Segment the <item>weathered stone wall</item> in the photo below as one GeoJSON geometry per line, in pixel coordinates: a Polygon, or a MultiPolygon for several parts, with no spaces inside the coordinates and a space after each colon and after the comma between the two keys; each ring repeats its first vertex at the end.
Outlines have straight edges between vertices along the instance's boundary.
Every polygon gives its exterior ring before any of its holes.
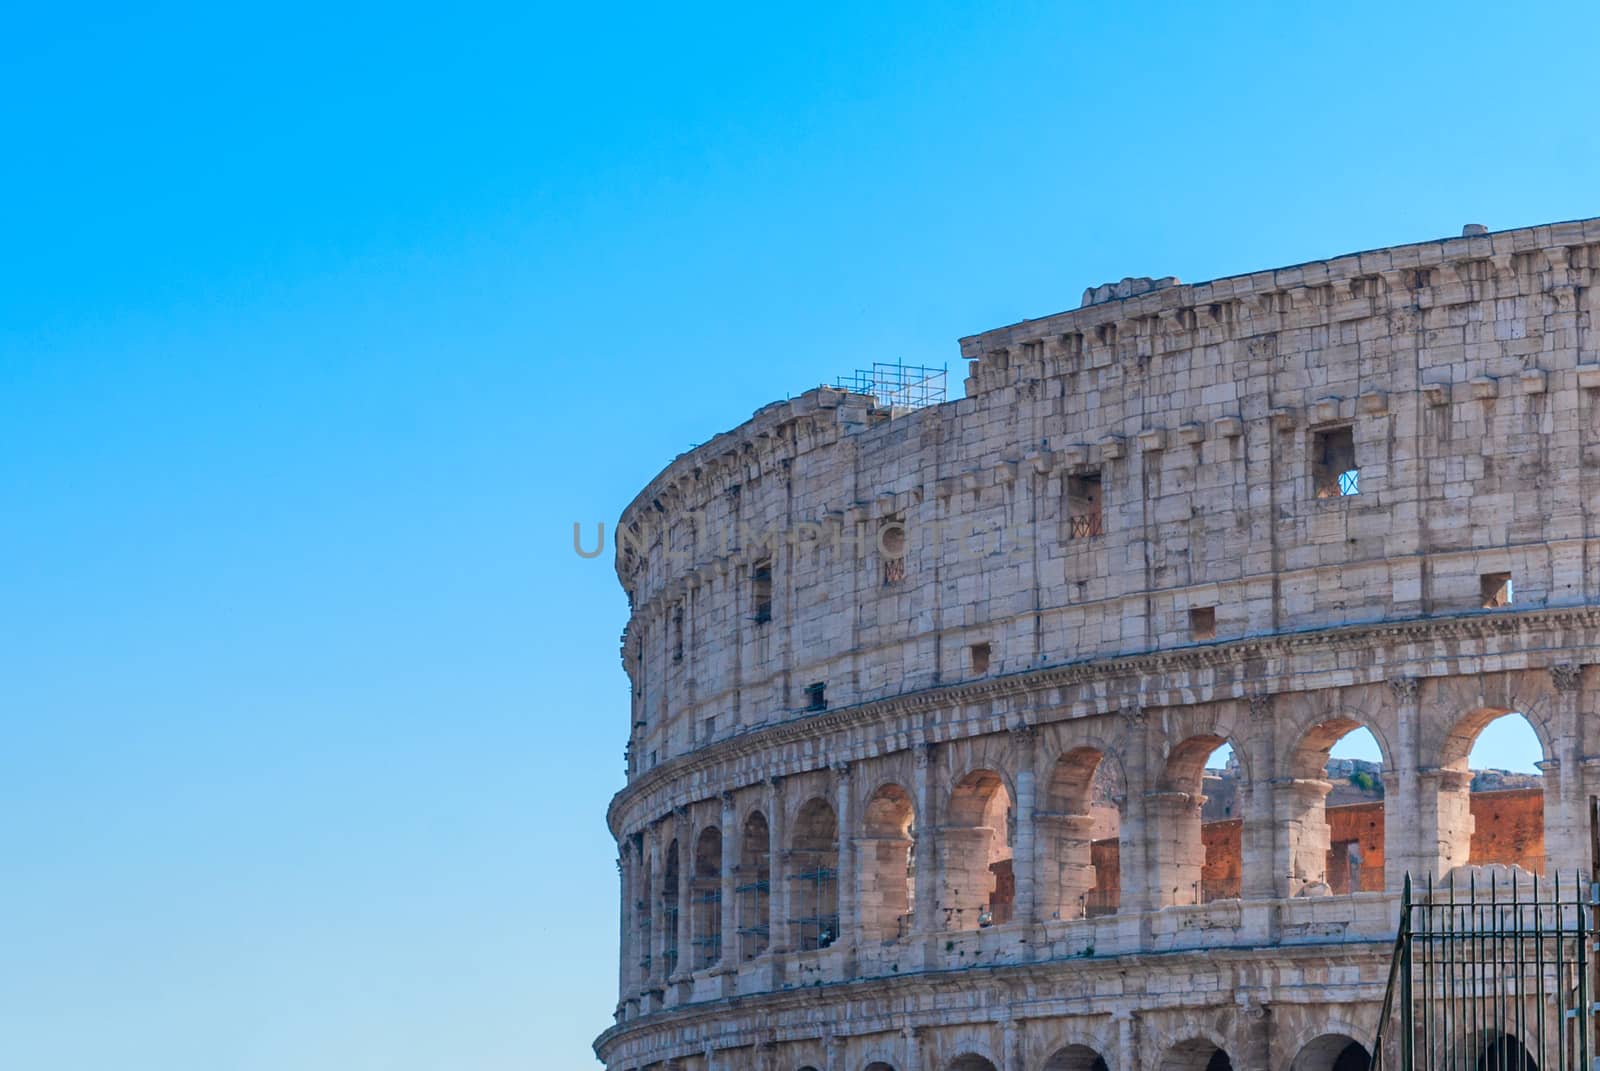
{"type": "MultiPolygon", "coordinates": [[[[1600,786],[1590,658],[1599,636],[1600,361],[1592,331],[1600,220],[1390,249],[1194,286],[1168,285],[963,340],[972,367],[965,400],[894,414],[861,396],[820,389],[774,407],[676,460],[627,508],[618,531],[618,573],[634,607],[621,652],[634,689],[628,784],[611,806],[623,884],[619,1021],[597,1044],[609,1067],[946,1070],[971,1053],[1009,1071],[1033,1071],[1062,1050],[1097,1053],[1116,1069],[1203,1066],[1217,1047],[1239,1068],[1285,1067],[1322,1034],[1371,1042],[1401,876],[1443,876],[1470,862],[1484,822],[1469,796],[1466,754],[1493,716],[1522,712],[1544,747],[1543,865],[1588,867],[1583,798],[1600,786]],[[1324,805],[1328,748],[1355,727],[1370,728],[1384,755],[1383,839],[1362,841],[1361,893],[1336,896],[1336,844],[1362,838],[1324,805]],[[1241,766],[1230,818],[1238,862],[1209,857],[1200,812],[1205,757],[1226,741],[1241,766]],[[1112,769],[1120,807],[1114,912],[1097,868],[1094,775],[1112,769]],[[721,866],[703,876],[694,850],[715,827],[721,866]]],[[[1510,837],[1528,867],[1540,854],[1524,827],[1510,837]]]]}

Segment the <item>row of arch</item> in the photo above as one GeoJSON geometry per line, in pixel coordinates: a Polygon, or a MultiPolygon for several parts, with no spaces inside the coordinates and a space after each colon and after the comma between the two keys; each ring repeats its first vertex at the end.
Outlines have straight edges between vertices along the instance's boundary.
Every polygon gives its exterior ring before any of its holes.
{"type": "MultiPolygon", "coordinates": [[[[749,960],[773,948],[804,952],[830,947],[847,927],[863,942],[892,942],[913,931],[977,929],[1011,922],[1017,913],[1019,834],[1028,839],[1023,869],[1030,884],[1029,920],[1069,919],[1116,913],[1134,892],[1140,907],[1182,905],[1249,893],[1241,887],[1242,823],[1207,829],[1202,815],[1207,759],[1229,745],[1250,789],[1248,751],[1228,735],[1211,730],[1187,736],[1169,748],[1128,816],[1127,774],[1112,747],[1073,745],[1056,756],[1025,814],[1019,815],[1017,779],[999,762],[965,768],[938,798],[931,845],[919,823],[916,788],[895,779],[871,783],[852,828],[841,831],[834,800],[819,792],[785,816],[789,836],[779,844],[764,809],[751,808],[726,846],[722,826],[707,823],[683,843],[669,838],[658,859],[638,851],[636,922],[641,944],[641,981],[674,977],[684,965],[695,972],[723,962],[749,960]],[[840,888],[840,845],[853,848],[853,871],[840,888]],[[1211,856],[1219,853],[1233,862],[1232,875],[1214,876],[1211,856]],[[852,917],[840,920],[841,892],[852,899],[852,917]],[[918,882],[917,870],[936,863],[937,872],[918,882]],[[918,913],[918,889],[934,902],[918,913]],[[774,921],[775,897],[783,907],[774,921]]],[[[1266,784],[1274,833],[1271,888],[1256,888],[1257,895],[1285,897],[1382,889],[1383,869],[1353,867],[1332,835],[1325,807],[1328,756],[1338,741],[1361,730],[1370,733],[1388,771],[1390,750],[1379,726],[1342,712],[1310,725],[1287,752],[1285,776],[1266,784]]],[[[1461,776],[1434,776],[1426,806],[1450,865],[1507,860],[1473,858],[1470,782],[1461,776]]],[[[1448,737],[1445,774],[1465,771],[1472,742],[1488,723],[1512,712],[1483,708],[1467,714],[1448,737]]]]}
{"type": "MultiPolygon", "coordinates": [[[[1287,1071],[1368,1071],[1373,1059],[1364,1043],[1342,1033],[1325,1033],[1309,1041],[1295,1056],[1287,1071]]],[[[1540,1071],[1533,1057],[1514,1035],[1500,1031],[1483,1030],[1466,1065],[1474,1071],[1540,1071]]],[[[1233,1071],[1234,1063],[1228,1051],[1210,1038],[1190,1037],[1169,1047],[1158,1065],[1159,1071],[1233,1071]]],[[[1109,1071],[1110,1064],[1097,1050],[1085,1044],[1071,1044],[1057,1050],[1041,1065],[1039,1071],[1109,1071]]],[[[995,1062],[981,1053],[966,1052],[944,1064],[941,1071],[1000,1071],[995,1062]]],[[[882,1059],[866,1064],[861,1071],[898,1071],[894,1064],[882,1059]]],[[[813,1065],[804,1065],[798,1071],[818,1071],[813,1065]]]]}
{"type": "MultiPolygon", "coordinates": [[[[1322,1034],[1304,1046],[1294,1059],[1289,1071],[1368,1071],[1372,1058],[1363,1043],[1343,1034],[1322,1034]]],[[[1231,1055],[1213,1040],[1198,1036],[1185,1039],[1169,1047],[1159,1065],[1159,1071],[1233,1071],[1234,1065],[1231,1055]]],[[[1070,1044],[1057,1050],[1039,1067],[1039,1071],[1109,1071],[1111,1065],[1100,1052],[1087,1044],[1070,1044]]],[[[1485,1040],[1475,1071],[1537,1071],[1530,1060],[1520,1064],[1492,1062],[1512,1048],[1521,1053],[1520,1046],[1506,1034],[1485,1040]]],[[[1000,1071],[995,1062],[981,1053],[966,1051],[940,1066],[942,1071],[1000,1071]]],[[[862,1071],[899,1071],[892,1062],[875,1060],[863,1066],[862,1071]]],[[[797,1071],[819,1071],[812,1065],[803,1065],[797,1071]]]]}

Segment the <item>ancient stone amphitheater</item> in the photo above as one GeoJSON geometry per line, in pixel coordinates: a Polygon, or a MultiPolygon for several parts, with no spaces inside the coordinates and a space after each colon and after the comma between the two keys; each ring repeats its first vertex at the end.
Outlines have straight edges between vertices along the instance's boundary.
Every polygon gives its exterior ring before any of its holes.
{"type": "Polygon", "coordinates": [[[1095,1071],[1365,1068],[1386,980],[1404,874],[1436,878],[1496,863],[1549,872],[1589,866],[1587,797],[1600,789],[1592,651],[1600,637],[1600,219],[1400,246],[1193,285],[1148,278],[1090,290],[1078,309],[965,338],[966,398],[909,410],[825,388],[776,404],[673,461],[627,508],[617,530],[617,572],[633,607],[621,650],[633,691],[627,785],[610,806],[622,883],[620,1005],[595,1050],[611,1071],[1095,1071]],[[1528,719],[1544,752],[1542,793],[1472,794],[1467,753],[1485,724],[1511,711],[1528,719]],[[1330,806],[1329,748],[1364,727],[1382,750],[1382,803],[1330,806]],[[1205,807],[1208,756],[1231,744],[1226,814],[1205,807]]]}

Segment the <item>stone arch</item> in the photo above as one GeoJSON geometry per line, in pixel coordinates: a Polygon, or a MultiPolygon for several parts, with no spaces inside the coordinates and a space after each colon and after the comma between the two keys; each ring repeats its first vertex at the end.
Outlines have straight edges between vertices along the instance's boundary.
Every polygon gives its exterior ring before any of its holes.
{"type": "Polygon", "coordinates": [[[894,941],[909,931],[910,916],[914,908],[914,878],[916,814],[911,794],[896,782],[885,782],[875,789],[863,809],[863,834],[857,841],[857,907],[863,940],[894,941]]]}
{"type": "Polygon", "coordinates": [[[1172,1045],[1163,1056],[1158,1071],[1234,1071],[1231,1058],[1224,1048],[1208,1037],[1192,1037],[1172,1045]]]}
{"type": "Polygon", "coordinates": [[[953,784],[945,813],[948,819],[941,833],[938,907],[946,930],[971,930],[1009,921],[1013,902],[1012,845],[1014,841],[1013,797],[1002,775],[993,769],[979,768],[969,771],[953,784]]]}
{"type": "Polygon", "coordinates": [[[1158,784],[1163,791],[1178,791],[1198,793],[1201,788],[1206,761],[1222,745],[1229,744],[1242,771],[1248,775],[1248,762],[1239,736],[1219,726],[1215,729],[1201,730],[1182,737],[1168,747],[1158,784]]]}
{"type": "Polygon", "coordinates": [[[1544,759],[1549,760],[1554,757],[1553,744],[1549,736],[1549,727],[1533,717],[1520,707],[1479,707],[1470,709],[1456,717],[1442,736],[1437,757],[1437,764],[1440,769],[1464,771],[1468,769],[1469,755],[1479,736],[1489,724],[1505,716],[1518,716],[1525,720],[1537,739],[1544,759]]]}
{"type": "Polygon", "coordinates": [[[1476,815],[1480,810],[1487,814],[1498,801],[1489,795],[1475,797],[1472,791],[1474,775],[1469,768],[1469,755],[1487,725],[1504,717],[1518,717],[1531,729],[1546,763],[1554,757],[1546,726],[1519,708],[1508,706],[1473,706],[1458,715],[1443,728],[1436,755],[1437,767],[1422,773],[1423,809],[1437,835],[1438,854],[1434,876],[1443,877],[1460,866],[1493,863],[1524,863],[1526,869],[1543,872],[1550,813],[1559,803],[1542,794],[1533,804],[1537,809],[1538,844],[1520,842],[1521,831],[1508,827],[1508,837],[1496,836],[1498,830],[1486,820],[1481,830],[1476,815]]]}
{"type": "Polygon", "coordinates": [[[1041,1071],[1109,1071],[1108,1063],[1101,1054],[1089,1046],[1080,1044],[1071,1044],[1055,1051],[1042,1066],[1041,1071]]]}
{"type": "Polygon", "coordinates": [[[1126,788],[1119,757],[1093,745],[1082,744],[1065,748],[1055,757],[1044,779],[1039,808],[1035,813],[1036,877],[1041,918],[1068,919],[1115,913],[1120,903],[1120,836],[1122,830],[1120,800],[1126,788]]]}
{"type": "Polygon", "coordinates": [[[974,1052],[967,1052],[958,1056],[946,1066],[945,1071],[999,1071],[995,1063],[985,1056],[974,1052]]]}
{"type": "Polygon", "coordinates": [[[1392,817],[1408,822],[1408,815],[1389,815],[1385,800],[1360,804],[1359,809],[1328,815],[1327,798],[1336,787],[1326,774],[1332,748],[1348,736],[1365,729],[1379,747],[1381,767],[1385,773],[1395,770],[1382,725],[1364,711],[1349,707],[1319,708],[1301,722],[1283,764],[1283,775],[1272,783],[1275,826],[1278,836],[1276,894],[1287,897],[1383,890],[1386,821],[1392,817]]]}
{"type": "Polygon", "coordinates": [[[738,867],[735,886],[737,901],[736,916],[741,959],[749,960],[765,952],[770,942],[771,841],[769,824],[764,813],[758,809],[751,809],[742,826],[738,867]]]}
{"type": "Polygon", "coordinates": [[[1539,1071],[1539,1066],[1518,1037],[1508,1031],[1484,1030],[1471,1040],[1474,1056],[1470,1056],[1472,1071],[1539,1071]]]}
{"type": "Polygon", "coordinates": [[[819,796],[813,796],[800,805],[793,826],[786,877],[791,909],[791,943],[796,951],[810,951],[828,947],[836,940],[839,930],[838,899],[838,828],[836,815],[831,803],[819,796]]]}
{"type": "Polygon", "coordinates": [[[966,762],[954,763],[950,766],[948,783],[951,787],[948,796],[949,805],[943,816],[949,820],[956,820],[956,809],[961,796],[957,791],[963,786],[971,786],[980,780],[992,788],[996,784],[1003,789],[1008,799],[1013,801],[1017,798],[1014,782],[1007,765],[984,753],[973,756],[966,762]]]}
{"type": "Polygon", "coordinates": [[[721,960],[722,834],[720,828],[709,824],[696,835],[691,890],[691,924],[693,948],[692,965],[695,970],[711,967],[721,960]]]}
{"type": "Polygon", "coordinates": [[[1148,843],[1153,898],[1157,906],[1193,904],[1240,896],[1242,879],[1242,806],[1251,784],[1239,736],[1224,734],[1222,725],[1183,737],[1170,746],[1155,789],[1146,796],[1146,818],[1156,832],[1148,843]],[[1238,814],[1225,814],[1209,822],[1204,817],[1204,775],[1208,758],[1224,744],[1230,744],[1240,772],[1231,785],[1239,793],[1238,814]]]}
{"type": "Polygon", "coordinates": [[[1325,1033],[1314,1038],[1299,1049],[1289,1071],[1367,1071],[1371,1063],[1371,1055],[1363,1044],[1350,1036],[1340,1033],[1325,1033]]]}

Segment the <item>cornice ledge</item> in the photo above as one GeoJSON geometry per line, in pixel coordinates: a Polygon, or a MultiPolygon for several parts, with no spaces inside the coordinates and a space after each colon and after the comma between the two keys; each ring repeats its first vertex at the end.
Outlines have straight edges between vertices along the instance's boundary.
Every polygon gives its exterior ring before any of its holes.
{"type": "MultiPolygon", "coordinates": [[[[1387,961],[1391,938],[1358,939],[1331,943],[1268,944],[1130,952],[1086,960],[1073,955],[1026,963],[973,965],[828,982],[823,987],[838,1004],[895,997],[916,990],[954,993],[966,991],[975,972],[1037,988],[1060,982],[1062,971],[1080,972],[1088,970],[1114,974],[1158,960],[1200,958],[1223,963],[1249,963],[1268,955],[1283,961],[1311,960],[1347,964],[1376,959],[1387,961]]],[[[681,1034],[686,1029],[725,1022],[731,1010],[776,1012],[813,1007],[818,991],[809,985],[709,1000],[663,1010],[608,1027],[592,1044],[603,1061],[607,1050],[631,1033],[664,1032],[681,1034]]],[[[1063,998],[1054,996],[1042,999],[1005,1001],[1020,1018],[1057,1015],[1051,1008],[1063,998]]],[[[1162,1009],[1212,1005],[1215,993],[1196,1002],[1194,994],[1169,993],[1162,1009]]],[[[718,1038],[722,1049],[755,1042],[750,1031],[718,1038]]],[[[790,1029],[779,1040],[791,1042],[813,1040],[814,1029],[790,1029]]],[[[994,1009],[980,1004],[966,1009],[972,1023],[982,1022],[994,1009]]],[[[1382,994],[1382,981],[1374,980],[1353,984],[1382,994]]],[[[698,1038],[682,1049],[682,1055],[693,1055],[703,1042],[698,1038]]],[[[959,1025],[942,1020],[909,1024],[915,1026],[959,1025]]],[[[864,1034],[880,1033],[877,1029],[855,1024],[864,1034]]],[[[1089,1015],[1110,1014],[1104,1011],[1088,1011],[1089,1015]]]]}
{"type": "MultiPolygon", "coordinates": [[[[1472,639],[1506,635],[1532,626],[1600,627],[1600,606],[1588,605],[1518,611],[1473,611],[1447,617],[1412,618],[1249,637],[1218,643],[1062,663],[970,683],[940,684],[910,692],[837,708],[758,729],[662,763],[617,793],[608,808],[607,821],[614,837],[618,835],[617,816],[628,804],[671,782],[778,746],[929,709],[1028,695],[1064,686],[1170,670],[1197,670],[1230,667],[1268,658],[1277,653],[1320,647],[1339,651],[1358,650],[1388,639],[1472,639]]],[[[1376,681],[1396,670],[1393,664],[1375,667],[1376,681]]]]}

